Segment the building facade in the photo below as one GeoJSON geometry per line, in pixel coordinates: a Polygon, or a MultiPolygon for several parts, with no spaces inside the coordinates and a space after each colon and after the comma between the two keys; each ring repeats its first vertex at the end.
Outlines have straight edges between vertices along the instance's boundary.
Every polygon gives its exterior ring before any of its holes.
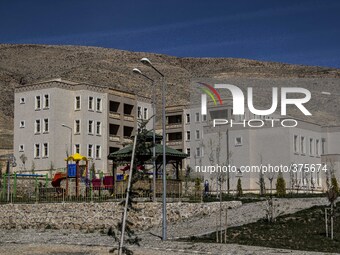
{"type": "Polygon", "coordinates": [[[94,163],[96,169],[107,173],[111,171],[112,162],[107,160],[108,153],[121,149],[127,143],[131,142],[130,138],[136,129],[139,109],[146,113],[145,117],[153,113],[149,98],[138,97],[134,94],[92,84],[74,82],[57,79],[16,87],[15,93],[14,132],[14,154],[18,161],[17,171],[43,171],[65,167],[65,157],[76,152],[86,156],[90,159],[90,164],[94,163]]]}
{"type": "Polygon", "coordinates": [[[339,144],[340,138],[340,127],[325,127],[317,124],[295,119],[299,125],[295,127],[285,127],[279,124],[286,119],[277,114],[269,116],[255,116],[247,110],[244,115],[233,115],[231,103],[224,99],[226,103],[222,106],[209,105],[207,115],[201,115],[201,107],[195,106],[169,107],[167,111],[167,144],[175,145],[190,156],[184,160],[183,168],[190,166],[192,170],[192,176],[199,176],[210,183],[211,189],[217,189],[218,179],[222,179],[222,190],[236,190],[237,179],[241,179],[243,189],[249,192],[259,192],[260,176],[264,178],[266,189],[275,189],[275,184],[279,172],[272,173],[264,172],[267,168],[282,166],[280,171],[286,181],[286,189],[316,191],[326,190],[326,181],[333,172],[340,182],[340,148],[339,144]],[[218,166],[232,166],[229,172],[217,173],[211,173],[211,169],[218,166]],[[213,126],[213,119],[229,119],[229,124],[213,126]],[[252,126],[260,125],[263,121],[263,126],[257,128],[252,126]],[[230,120],[234,120],[234,125],[230,125],[230,120]],[[297,171],[291,169],[298,167],[297,171]]]}

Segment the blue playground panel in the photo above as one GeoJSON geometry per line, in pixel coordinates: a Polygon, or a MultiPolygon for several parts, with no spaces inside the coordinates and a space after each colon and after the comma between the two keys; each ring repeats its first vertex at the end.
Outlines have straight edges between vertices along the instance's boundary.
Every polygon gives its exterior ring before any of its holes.
{"type": "Polygon", "coordinates": [[[123,181],[124,179],[124,175],[122,174],[117,174],[116,177],[117,177],[117,181],[123,181]]]}
{"type": "Polygon", "coordinates": [[[68,177],[76,177],[76,164],[69,164],[68,167],[68,177]]]}

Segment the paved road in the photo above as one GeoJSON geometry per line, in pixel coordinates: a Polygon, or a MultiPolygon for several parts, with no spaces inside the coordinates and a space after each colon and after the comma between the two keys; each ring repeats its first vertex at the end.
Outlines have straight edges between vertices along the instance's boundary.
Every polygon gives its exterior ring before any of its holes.
{"type": "MultiPolygon", "coordinates": [[[[184,221],[168,224],[168,239],[175,239],[190,236],[199,236],[210,233],[215,232],[220,221],[220,214],[218,212],[201,217],[197,217],[184,221]]],[[[246,224],[258,221],[260,219],[266,217],[266,212],[265,210],[267,202],[263,201],[264,202],[251,203],[245,204],[239,207],[228,210],[227,215],[227,223],[228,227],[232,227],[246,224]]],[[[274,201],[275,215],[281,215],[288,214],[317,205],[325,205],[329,203],[326,198],[306,198],[302,199],[275,199],[274,201]]],[[[159,226],[148,231],[157,236],[161,236],[162,228],[159,226]]],[[[222,212],[222,224],[224,224],[225,212],[222,212]]]]}

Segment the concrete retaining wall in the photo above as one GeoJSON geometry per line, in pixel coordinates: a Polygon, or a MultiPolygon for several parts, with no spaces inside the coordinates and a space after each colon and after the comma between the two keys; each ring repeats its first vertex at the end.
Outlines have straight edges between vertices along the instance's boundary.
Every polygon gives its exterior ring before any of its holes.
{"type": "MultiPolygon", "coordinates": [[[[0,228],[4,228],[8,229],[13,228],[24,229],[28,228],[45,229],[75,229],[84,230],[89,232],[102,230],[106,231],[110,226],[115,226],[122,216],[122,206],[114,202],[107,202],[103,203],[66,203],[44,204],[10,204],[0,205],[0,228]]],[[[209,214],[219,210],[221,204],[217,203],[167,203],[167,216],[169,222],[174,222],[195,216],[201,216],[209,214]]],[[[137,212],[131,211],[129,214],[129,220],[134,223],[134,228],[138,230],[145,230],[153,226],[161,224],[162,218],[162,203],[156,203],[148,202],[146,203],[137,203],[135,206],[141,210],[137,212]]],[[[233,208],[241,205],[240,201],[232,201],[228,202],[223,202],[223,207],[233,208]]]]}

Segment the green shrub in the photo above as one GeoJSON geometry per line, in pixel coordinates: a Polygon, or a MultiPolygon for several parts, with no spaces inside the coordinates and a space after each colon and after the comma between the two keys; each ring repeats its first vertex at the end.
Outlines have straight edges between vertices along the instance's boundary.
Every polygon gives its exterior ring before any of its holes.
{"type": "Polygon", "coordinates": [[[241,196],[243,193],[241,181],[241,180],[239,177],[237,184],[237,196],[241,196]]]}
{"type": "Polygon", "coordinates": [[[196,178],[195,181],[195,190],[196,192],[200,192],[201,190],[201,179],[200,178],[196,178]]]}
{"type": "Polygon", "coordinates": [[[331,184],[333,188],[333,190],[337,193],[335,194],[339,194],[339,188],[337,180],[335,176],[334,175],[331,179],[331,184]]]}
{"type": "Polygon", "coordinates": [[[277,179],[276,186],[276,190],[277,196],[281,197],[286,195],[286,183],[282,175],[283,174],[279,174],[279,175],[277,179]]]}

